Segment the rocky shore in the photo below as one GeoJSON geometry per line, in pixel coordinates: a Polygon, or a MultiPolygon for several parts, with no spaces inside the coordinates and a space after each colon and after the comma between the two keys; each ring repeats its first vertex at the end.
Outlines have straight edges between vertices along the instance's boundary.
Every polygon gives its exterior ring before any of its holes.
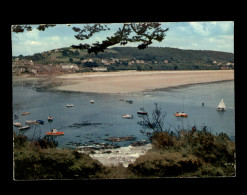
{"type": "Polygon", "coordinates": [[[106,166],[117,166],[121,164],[125,167],[129,167],[129,164],[134,163],[136,159],[142,155],[146,154],[146,152],[152,148],[152,144],[143,144],[145,145],[136,146],[132,146],[132,145],[125,147],[119,147],[110,149],[110,148],[105,149],[93,150],[93,153],[91,149],[90,151],[84,147],[78,147],[78,152],[86,154],[89,154],[90,157],[97,160],[106,166]]]}

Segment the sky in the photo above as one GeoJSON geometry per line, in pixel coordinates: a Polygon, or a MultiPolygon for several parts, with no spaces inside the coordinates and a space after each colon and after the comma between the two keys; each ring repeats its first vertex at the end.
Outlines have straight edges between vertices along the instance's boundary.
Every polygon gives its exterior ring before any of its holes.
{"type": "MultiPolygon", "coordinates": [[[[234,53],[234,21],[210,21],[208,22],[160,22],[163,29],[170,28],[166,33],[165,39],[161,42],[156,41],[149,47],[169,47],[182,49],[199,50],[210,50],[234,53]]],[[[44,31],[37,30],[38,25],[32,25],[33,29],[31,32],[25,31],[22,33],[16,33],[12,32],[11,36],[12,42],[12,56],[27,55],[31,55],[58,48],[67,47],[73,45],[77,45],[81,43],[85,44],[86,43],[91,44],[97,41],[101,42],[105,37],[113,35],[116,30],[124,24],[122,23],[107,24],[110,30],[97,33],[91,38],[85,41],[79,41],[74,36],[76,33],[72,30],[73,26],[82,28],[83,24],[72,24],[69,26],[65,24],[58,24],[54,27],[50,27],[44,31]]],[[[138,43],[130,43],[125,46],[132,47],[137,47],[138,43]]],[[[119,44],[114,47],[120,47],[119,44]]]]}

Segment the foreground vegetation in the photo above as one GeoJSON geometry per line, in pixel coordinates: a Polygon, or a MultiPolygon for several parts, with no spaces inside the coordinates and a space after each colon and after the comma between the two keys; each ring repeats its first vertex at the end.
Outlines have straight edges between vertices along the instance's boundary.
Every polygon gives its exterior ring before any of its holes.
{"type": "Polygon", "coordinates": [[[195,127],[186,131],[182,130],[175,134],[169,131],[154,133],[150,138],[152,142],[153,148],[144,155],[140,157],[132,164],[126,168],[121,165],[114,167],[106,167],[96,160],[85,154],[81,154],[75,150],[57,148],[57,143],[52,139],[46,137],[33,141],[29,141],[26,136],[14,134],[14,179],[19,180],[52,179],[79,179],[102,178],[133,178],[166,177],[200,177],[231,176],[235,176],[235,160],[234,156],[235,150],[235,143],[231,141],[227,135],[223,133],[215,135],[207,131],[206,127],[199,131],[195,127]]]}

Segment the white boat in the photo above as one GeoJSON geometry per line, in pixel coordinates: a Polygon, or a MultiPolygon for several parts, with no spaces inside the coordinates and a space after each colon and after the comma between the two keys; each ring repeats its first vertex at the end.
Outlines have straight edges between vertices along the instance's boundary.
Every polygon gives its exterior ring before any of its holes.
{"type": "Polygon", "coordinates": [[[122,118],[132,119],[133,117],[133,115],[125,114],[126,115],[122,115],[122,118]]]}
{"type": "Polygon", "coordinates": [[[31,113],[29,112],[22,112],[22,115],[29,115],[31,113]]]}
{"type": "Polygon", "coordinates": [[[225,102],[224,104],[223,98],[222,98],[217,108],[218,111],[225,111],[226,109],[225,102]]]}
{"type": "Polygon", "coordinates": [[[22,130],[28,129],[31,127],[29,126],[24,126],[17,129],[22,130]]]}
{"type": "Polygon", "coordinates": [[[94,102],[93,98],[91,101],[90,99],[90,103],[93,104],[94,102]]]}
{"type": "Polygon", "coordinates": [[[28,124],[34,124],[38,121],[34,120],[26,120],[25,123],[28,124]]]}
{"type": "Polygon", "coordinates": [[[21,127],[23,125],[19,122],[14,122],[13,125],[17,127],[21,127]]]}
{"type": "Polygon", "coordinates": [[[52,116],[48,116],[48,121],[53,121],[53,117],[52,116]]]}
{"type": "Polygon", "coordinates": [[[66,107],[74,107],[74,105],[72,104],[67,104],[66,107]]]}

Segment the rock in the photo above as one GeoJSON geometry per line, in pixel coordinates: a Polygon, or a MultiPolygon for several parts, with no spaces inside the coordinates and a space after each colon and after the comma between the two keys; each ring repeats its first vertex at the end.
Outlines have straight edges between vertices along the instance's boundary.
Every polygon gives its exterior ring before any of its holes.
{"type": "Polygon", "coordinates": [[[148,141],[146,140],[142,140],[134,142],[130,145],[135,147],[138,146],[142,146],[148,143],[148,141]]]}
{"type": "Polygon", "coordinates": [[[117,142],[126,141],[131,141],[137,139],[135,137],[131,136],[128,136],[124,137],[110,137],[103,140],[108,141],[117,142]]]}

